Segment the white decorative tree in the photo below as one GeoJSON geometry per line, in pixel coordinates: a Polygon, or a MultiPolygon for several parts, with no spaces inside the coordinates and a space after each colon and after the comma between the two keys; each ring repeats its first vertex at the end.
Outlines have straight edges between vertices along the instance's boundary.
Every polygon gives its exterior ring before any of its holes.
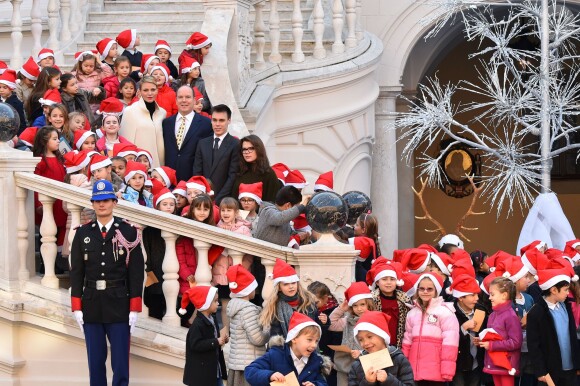
{"type": "Polygon", "coordinates": [[[563,1],[551,0],[515,0],[493,1],[471,0],[419,0],[434,7],[434,12],[423,22],[435,25],[426,38],[432,38],[447,24],[463,20],[467,41],[479,41],[479,50],[469,57],[478,60],[478,82],[461,81],[456,84],[442,84],[436,76],[419,86],[417,97],[409,102],[410,110],[398,116],[394,128],[402,130],[402,138],[407,141],[403,154],[409,160],[419,151],[418,159],[422,177],[426,177],[432,186],[441,184],[445,177],[440,162],[445,150],[434,156],[431,146],[435,140],[450,139],[449,148],[460,143],[482,153],[485,167],[481,178],[486,182],[482,195],[490,200],[491,206],[496,208],[498,216],[504,207],[510,215],[516,202],[522,209],[529,206],[537,192],[550,193],[552,159],[566,151],[580,148],[580,144],[571,140],[571,134],[579,130],[576,118],[580,113],[580,58],[576,50],[580,40],[580,18],[567,8],[563,1]],[[453,97],[458,90],[475,96],[473,101],[458,101],[453,97]],[[457,117],[462,112],[471,112],[474,118],[467,122],[460,122],[457,117]],[[505,10],[499,13],[498,7],[505,10]]]}

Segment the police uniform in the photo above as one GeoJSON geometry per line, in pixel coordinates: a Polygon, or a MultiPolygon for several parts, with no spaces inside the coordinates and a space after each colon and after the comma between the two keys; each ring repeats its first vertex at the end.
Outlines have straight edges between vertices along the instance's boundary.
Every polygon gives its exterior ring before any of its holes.
{"type": "MultiPolygon", "coordinates": [[[[129,355],[130,337],[129,312],[141,312],[144,274],[144,262],[140,242],[127,248],[127,244],[133,244],[137,241],[138,233],[134,227],[121,219],[114,217],[107,225],[94,221],[78,228],[73,241],[71,251],[71,269],[70,274],[72,311],[82,311],[83,326],[87,348],[91,386],[107,386],[105,365],[107,354],[106,338],[110,341],[113,375],[113,386],[123,386],[129,384],[129,355]]],[[[97,200],[103,197],[110,197],[109,191],[113,191],[111,183],[103,181],[97,181],[94,186],[92,199],[97,200]]]]}

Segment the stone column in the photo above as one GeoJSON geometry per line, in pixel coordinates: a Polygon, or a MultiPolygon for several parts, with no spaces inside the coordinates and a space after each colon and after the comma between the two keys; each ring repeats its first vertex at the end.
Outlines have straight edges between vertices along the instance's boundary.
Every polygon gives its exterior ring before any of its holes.
{"type": "Polygon", "coordinates": [[[22,218],[20,211],[25,210],[27,219],[34,219],[33,194],[28,194],[27,199],[22,198],[22,192],[18,193],[14,172],[33,172],[40,158],[33,158],[32,153],[12,149],[4,142],[0,142],[0,209],[0,233],[6,242],[0,243],[0,289],[17,292],[19,288],[19,269],[23,275],[25,271],[34,272],[34,221],[28,221],[28,249],[26,253],[26,267],[21,267],[21,258],[19,246],[25,245],[19,239],[19,232],[22,237],[24,233],[24,225],[22,221],[16,221],[22,218]],[[17,205],[17,197],[24,201],[17,205]]]}
{"type": "Polygon", "coordinates": [[[379,220],[379,233],[381,237],[381,252],[385,257],[390,258],[394,250],[398,248],[398,188],[397,167],[398,161],[396,147],[396,132],[388,128],[394,121],[395,117],[397,97],[402,89],[401,85],[387,88],[382,88],[376,103],[375,114],[375,142],[373,146],[371,192],[373,211],[379,220]]]}

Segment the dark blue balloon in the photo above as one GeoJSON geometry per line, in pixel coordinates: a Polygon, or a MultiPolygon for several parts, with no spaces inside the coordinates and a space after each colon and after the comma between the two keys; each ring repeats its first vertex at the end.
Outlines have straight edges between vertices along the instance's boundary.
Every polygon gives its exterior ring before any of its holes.
{"type": "Polygon", "coordinates": [[[331,233],[337,231],[346,225],[348,214],[348,206],[341,196],[333,192],[319,192],[313,196],[306,208],[306,218],[309,224],[316,232],[323,233],[331,233]]]}

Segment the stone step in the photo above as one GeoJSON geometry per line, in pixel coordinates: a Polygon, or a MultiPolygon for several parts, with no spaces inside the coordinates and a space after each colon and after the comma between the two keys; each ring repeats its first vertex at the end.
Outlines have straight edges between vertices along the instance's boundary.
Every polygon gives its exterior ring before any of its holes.
{"type": "Polygon", "coordinates": [[[130,0],[121,0],[119,1],[116,0],[112,1],[104,1],[104,9],[107,11],[140,11],[145,10],[156,11],[160,9],[177,11],[188,10],[199,10],[203,11],[203,5],[200,1],[188,0],[158,0],[152,1],[130,0]]]}
{"type": "MultiPolygon", "coordinates": [[[[177,57],[179,54],[185,47],[184,41],[177,42],[175,41],[168,41],[172,48],[173,57],[177,57]]],[[[77,44],[77,50],[79,51],[90,50],[95,49],[95,43],[91,41],[84,41],[77,44]]],[[[146,53],[153,53],[155,42],[148,42],[142,43],[139,47],[139,51],[146,53]]],[[[117,52],[121,53],[123,49],[122,48],[117,52]]],[[[65,56],[69,53],[65,53],[65,56]]]]}
{"type": "MultiPolygon", "coordinates": [[[[169,42],[185,42],[195,30],[195,23],[191,23],[187,28],[183,28],[178,32],[170,31],[169,33],[161,31],[151,32],[145,30],[145,26],[141,29],[136,26],[132,26],[132,28],[137,28],[138,32],[137,33],[140,37],[142,46],[149,44],[154,45],[157,40],[162,39],[169,40],[169,42]],[[139,32],[140,30],[144,32],[139,32]]],[[[84,35],[84,42],[92,42],[93,44],[106,37],[114,38],[122,29],[115,29],[117,30],[103,31],[86,31],[84,35]]]]}
{"type": "Polygon", "coordinates": [[[125,11],[121,18],[118,12],[114,11],[96,12],[91,12],[88,17],[88,22],[99,22],[97,21],[116,23],[125,23],[125,29],[129,28],[130,24],[147,22],[162,22],[173,23],[177,25],[185,24],[191,21],[203,21],[205,14],[203,10],[191,10],[187,9],[179,12],[179,17],[181,22],[175,20],[176,12],[169,10],[149,11],[135,10],[132,12],[125,11]]]}
{"type": "MultiPolygon", "coordinates": [[[[172,36],[176,33],[184,31],[184,25],[170,21],[161,20],[163,21],[149,21],[145,23],[133,23],[130,28],[136,28],[139,36],[140,34],[142,42],[145,39],[143,34],[149,31],[163,31],[161,32],[156,32],[157,35],[162,35],[167,38],[169,37],[168,32],[172,36]]],[[[115,38],[118,33],[128,27],[129,23],[122,21],[88,21],[86,24],[86,32],[104,33],[111,38],[115,38]]],[[[189,34],[194,31],[200,31],[203,21],[192,19],[187,26],[188,30],[190,30],[189,34]]]]}

